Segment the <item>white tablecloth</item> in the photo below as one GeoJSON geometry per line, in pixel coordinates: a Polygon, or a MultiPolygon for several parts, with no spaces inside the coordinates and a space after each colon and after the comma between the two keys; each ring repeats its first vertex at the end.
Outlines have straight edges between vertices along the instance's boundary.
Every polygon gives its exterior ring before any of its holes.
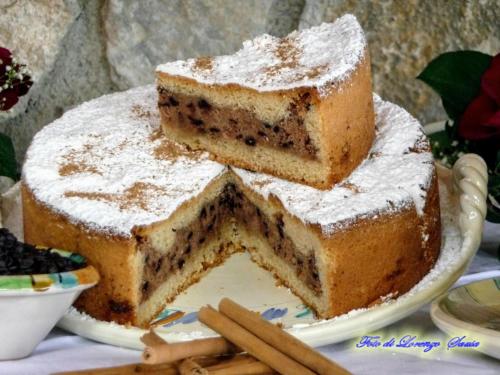
{"type": "MultiPolygon", "coordinates": [[[[396,350],[390,349],[356,348],[360,338],[341,343],[317,348],[323,353],[355,374],[391,373],[404,374],[500,374],[500,361],[486,356],[475,350],[450,351],[445,348],[437,348],[427,353],[417,348],[396,350]]],[[[0,375],[42,374],[90,368],[116,366],[124,364],[140,362],[140,352],[96,343],[68,333],[56,328],[51,332],[30,357],[21,360],[0,362],[0,375]]],[[[456,284],[462,284],[485,278],[500,276],[500,263],[495,253],[500,241],[500,227],[486,224],[485,235],[481,248],[467,272],[456,284]]],[[[446,343],[449,338],[432,324],[428,311],[429,306],[426,306],[411,316],[375,333],[383,338],[401,337],[407,334],[417,334],[419,341],[425,338],[446,343]]]]}

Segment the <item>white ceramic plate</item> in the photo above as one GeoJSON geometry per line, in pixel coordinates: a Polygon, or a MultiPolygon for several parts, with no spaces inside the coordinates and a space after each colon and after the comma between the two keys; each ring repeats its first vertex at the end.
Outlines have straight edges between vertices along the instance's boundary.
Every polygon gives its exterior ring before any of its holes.
{"type": "MultiPolygon", "coordinates": [[[[308,344],[318,346],[341,341],[362,335],[390,324],[409,315],[447,290],[462,274],[479,246],[486,207],[485,203],[486,189],[486,165],[477,155],[465,155],[456,164],[452,172],[439,166],[440,192],[443,228],[441,253],[433,270],[409,292],[394,300],[388,300],[382,304],[368,309],[360,309],[330,320],[316,320],[307,308],[288,289],[278,286],[272,277],[252,263],[245,254],[234,254],[224,265],[213,270],[199,282],[180,295],[163,313],[163,317],[180,312],[185,316],[157,329],[157,333],[170,342],[210,336],[216,334],[198,322],[196,312],[202,306],[208,304],[216,305],[222,296],[231,298],[253,310],[259,311],[266,319],[282,323],[285,328],[308,344]]],[[[143,347],[139,339],[145,333],[142,329],[98,321],[72,308],[58,323],[59,327],[87,338],[113,345],[139,349],[143,347]]]]}
{"type": "Polygon", "coordinates": [[[434,323],[442,330],[452,336],[463,336],[466,332],[468,341],[475,341],[479,342],[478,350],[495,358],[500,359],[500,277],[498,277],[471,283],[452,290],[433,302],[431,306],[431,317],[434,323]]]}

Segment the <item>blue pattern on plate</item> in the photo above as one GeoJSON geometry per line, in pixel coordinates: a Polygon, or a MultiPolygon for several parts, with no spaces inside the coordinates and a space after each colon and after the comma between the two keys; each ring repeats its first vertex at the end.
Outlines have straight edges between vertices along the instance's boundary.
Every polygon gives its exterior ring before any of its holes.
{"type": "Polygon", "coordinates": [[[271,308],[261,313],[262,318],[267,319],[265,320],[270,320],[283,317],[284,316],[287,314],[288,310],[287,308],[282,309],[276,308],[271,308]]]}

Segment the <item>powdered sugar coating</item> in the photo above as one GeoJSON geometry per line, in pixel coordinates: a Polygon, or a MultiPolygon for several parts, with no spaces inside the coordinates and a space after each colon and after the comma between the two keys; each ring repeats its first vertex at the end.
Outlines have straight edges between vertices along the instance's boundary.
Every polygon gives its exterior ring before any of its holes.
{"type": "Polygon", "coordinates": [[[273,195],[279,199],[287,210],[305,223],[318,224],[325,235],[329,235],[359,219],[366,218],[376,218],[381,212],[396,212],[413,204],[418,213],[422,215],[426,199],[426,193],[434,173],[433,157],[419,122],[401,108],[391,103],[383,101],[375,94],[374,101],[376,116],[376,137],[368,158],[343,181],[327,192],[267,175],[234,168],[234,170],[244,183],[266,198],[273,195]]]}
{"type": "MultiPolygon", "coordinates": [[[[38,133],[28,151],[23,171],[23,179],[37,200],[85,228],[130,238],[134,226],[151,224],[166,219],[183,203],[200,194],[211,181],[230,169],[209,159],[207,154],[191,152],[158,134],[159,122],[156,105],[157,95],[152,85],[116,94],[104,96],[73,109],[38,133]]],[[[326,236],[359,218],[374,217],[383,211],[396,211],[413,204],[421,214],[434,170],[433,159],[419,123],[404,110],[375,96],[376,124],[377,135],[369,157],[345,180],[327,192],[267,175],[231,168],[249,187],[266,197],[273,193],[291,213],[306,223],[320,224],[326,236]]]]}
{"type": "Polygon", "coordinates": [[[159,131],[160,123],[157,107],[157,94],[154,86],[147,86],[120,93],[105,96],[80,105],[41,130],[35,137],[28,151],[23,169],[23,180],[36,198],[55,211],[64,215],[71,221],[89,229],[129,238],[133,226],[150,224],[167,218],[184,202],[200,194],[209,182],[225,171],[226,167],[208,159],[206,154],[199,154],[195,160],[182,155],[181,145],[177,151],[178,157],[170,158],[156,155],[164,144],[162,138],[155,137],[155,131],[159,131]]]}
{"type": "Polygon", "coordinates": [[[207,84],[235,84],[261,91],[286,90],[301,87],[316,87],[320,95],[327,95],[333,85],[348,78],[364,57],[366,46],[363,30],[353,15],[348,14],[331,23],[327,23],[301,31],[295,31],[282,39],[265,34],[243,44],[243,48],[232,55],[219,56],[209,59],[190,59],[186,61],[177,61],[159,65],[156,70],[171,75],[186,77],[207,84]]]}

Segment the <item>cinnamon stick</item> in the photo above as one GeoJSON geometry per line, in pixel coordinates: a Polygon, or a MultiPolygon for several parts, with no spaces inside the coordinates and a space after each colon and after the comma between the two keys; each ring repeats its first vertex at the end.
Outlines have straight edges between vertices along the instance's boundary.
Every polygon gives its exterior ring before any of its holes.
{"type": "MultiPolygon", "coordinates": [[[[111,367],[79,370],[75,371],[61,372],[52,375],[134,375],[138,374],[157,375],[178,375],[179,372],[178,367],[179,363],[169,363],[155,364],[153,365],[136,363],[127,365],[111,367]]],[[[218,365],[225,357],[201,357],[199,358],[192,358],[196,363],[203,367],[218,365]]]]}
{"type": "Polygon", "coordinates": [[[294,375],[313,375],[314,373],[303,365],[292,359],[268,344],[226,316],[213,309],[211,306],[201,308],[198,314],[199,320],[226,338],[234,344],[240,347],[247,352],[280,373],[294,375]]]}
{"type": "Polygon", "coordinates": [[[350,374],[348,371],[341,367],[293,336],[271,323],[263,319],[257,314],[248,310],[235,302],[227,298],[223,298],[219,304],[219,311],[226,316],[241,326],[252,332],[256,336],[271,346],[283,353],[295,359],[312,370],[321,375],[340,374],[350,374]]]}
{"type": "Polygon", "coordinates": [[[172,364],[144,365],[146,364],[130,364],[130,365],[102,368],[88,369],[56,373],[52,375],[134,375],[138,374],[157,375],[178,375],[177,367],[172,364]]]}
{"type": "Polygon", "coordinates": [[[145,348],[142,356],[143,362],[147,364],[170,363],[179,360],[191,357],[229,354],[233,354],[241,351],[232,344],[223,338],[208,338],[184,342],[174,343],[170,344],[166,343],[154,344],[145,348]]]}
{"type": "Polygon", "coordinates": [[[146,346],[157,346],[165,344],[167,344],[167,342],[160,337],[151,327],[150,331],[142,336],[140,339],[146,346]]]}
{"type": "Polygon", "coordinates": [[[211,367],[207,367],[208,373],[210,375],[259,375],[276,374],[276,372],[270,367],[264,363],[259,361],[255,361],[248,363],[234,364],[230,366],[220,368],[216,368],[218,365],[211,367]]]}
{"type": "Polygon", "coordinates": [[[208,371],[202,367],[192,359],[190,358],[186,358],[188,359],[184,359],[179,365],[178,368],[180,375],[208,375],[208,371]]]}
{"type": "Polygon", "coordinates": [[[254,357],[251,356],[247,354],[239,354],[230,358],[221,360],[221,361],[216,364],[213,364],[207,367],[207,369],[212,370],[217,370],[235,366],[235,365],[239,365],[257,362],[258,360],[254,357]]]}

